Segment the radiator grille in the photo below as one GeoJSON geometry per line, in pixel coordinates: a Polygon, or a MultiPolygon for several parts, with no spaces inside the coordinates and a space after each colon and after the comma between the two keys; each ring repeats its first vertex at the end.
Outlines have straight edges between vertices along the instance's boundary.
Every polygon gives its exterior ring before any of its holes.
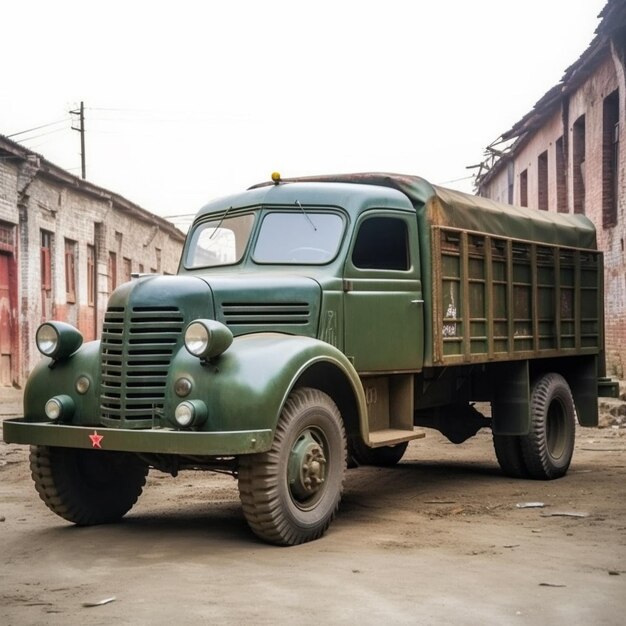
{"type": "Polygon", "coordinates": [[[258,326],[269,327],[273,326],[308,325],[310,317],[310,308],[308,303],[223,303],[222,308],[222,315],[225,323],[229,326],[258,326]]]}
{"type": "Polygon", "coordinates": [[[184,319],[177,307],[134,307],[128,312],[122,307],[109,307],[104,319],[101,348],[102,379],[101,384],[101,418],[104,423],[114,423],[130,427],[150,425],[155,414],[163,409],[167,374],[174,352],[182,338],[184,319]]]}

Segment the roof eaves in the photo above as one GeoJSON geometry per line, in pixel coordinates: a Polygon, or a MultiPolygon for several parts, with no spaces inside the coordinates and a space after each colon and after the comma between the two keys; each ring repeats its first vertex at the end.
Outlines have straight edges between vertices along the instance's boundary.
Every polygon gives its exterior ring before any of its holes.
{"type": "Polygon", "coordinates": [[[110,201],[114,207],[127,212],[135,218],[158,227],[174,239],[182,242],[185,238],[184,233],[167,220],[133,203],[122,196],[76,176],[47,160],[43,156],[0,134],[0,151],[21,160],[26,161],[37,159],[39,163],[39,173],[44,177],[67,186],[70,186],[82,192],[97,198],[110,201]]]}

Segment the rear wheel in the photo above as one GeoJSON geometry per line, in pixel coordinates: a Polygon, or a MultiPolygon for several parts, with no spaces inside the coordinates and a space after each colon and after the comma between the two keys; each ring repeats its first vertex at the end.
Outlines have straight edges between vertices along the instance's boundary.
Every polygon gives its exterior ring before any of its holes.
{"type": "Polygon", "coordinates": [[[522,452],[526,467],[532,478],[546,480],[564,476],[570,465],[574,449],[576,414],[574,403],[569,385],[561,375],[556,373],[549,373],[538,379],[533,386],[531,394],[531,425],[529,434],[520,438],[522,452]]]}
{"type": "Polygon", "coordinates": [[[529,474],[523,456],[520,437],[508,435],[497,435],[493,434],[493,442],[495,451],[498,462],[504,474],[514,478],[528,478],[529,474]]]}
{"type": "Polygon", "coordinates": [[[344,427],[337,407],[329,396],[317,389],[301,388],[292,392],[286,402],[278,422],[272,448],[266,453],[241,456],[239,468],[239,491],[245,517],[254,533],[266,541],[280,545],[294,545],[316,539],[324,534],[335,515],[341,499],[346,466],[346,444],[344,427]]]}
{"type": "Polygon", "coordinates": [[[31,474],[40,497],[50,510],[66,520],[79,525],[90,525],[114,522],[120,519],[132,508],[142,491],[148,470],[147,465],[130,453],[41,446],[31,446],[30,459],[31,474]]]}

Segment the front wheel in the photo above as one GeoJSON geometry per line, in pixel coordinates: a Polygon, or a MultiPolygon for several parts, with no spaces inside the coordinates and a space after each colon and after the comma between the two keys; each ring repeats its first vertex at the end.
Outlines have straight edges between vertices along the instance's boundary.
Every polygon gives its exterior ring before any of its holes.
{"type": "Polygon", "coordinates": [[[148,470],[147,465],[130,453],[42,446],[31,446],[30,457],[30,465],[31,473],[37,492],[48,508],[61,517],[78,525],[90,525],[107,523],[118,521],[132,508],[142,491],[148,470]]]}
{"type": "Polygon", "coordinates": [[[252,455],[245,455],[240,458],[238,484],[245,517],[253,532],[263,540],[279,545],[295,545],[322,537],[335,515],[341,499],[346,466],[346,440],[344,426],[338,409],[330,397],[317,389],[301,388],[290,393],[279,419],[272,447],[268,452],[252,455]]]}

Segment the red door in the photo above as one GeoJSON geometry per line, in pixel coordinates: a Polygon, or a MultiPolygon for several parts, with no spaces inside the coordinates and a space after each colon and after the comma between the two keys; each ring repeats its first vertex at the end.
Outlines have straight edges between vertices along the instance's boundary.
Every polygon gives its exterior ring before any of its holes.
{"type": "Polygon", "coordinates": [[[11,347],[11,307],[9,281],[9,264],[10,258],[8,255],[0,253],[0,385],[5,386],[11,385],[12,380],[11,347]]]}

